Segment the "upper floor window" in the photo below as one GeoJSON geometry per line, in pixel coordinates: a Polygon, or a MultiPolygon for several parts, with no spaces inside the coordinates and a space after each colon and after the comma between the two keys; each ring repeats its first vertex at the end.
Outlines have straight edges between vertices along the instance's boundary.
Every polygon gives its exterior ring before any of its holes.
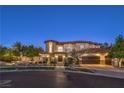
{"type": "Polygon", "coordinates": [[[84,49],[84,45],[82,45],[81,44],[80,49],[84,49]]]}
{"type": "Polygon", "coordinates": [[[74,49],[71,47],[66,47],[65,50],[65,52],[70,52],[74,49]]]}
{"type": "Polygon", "coordinates": [[[52,53],[52,47],[53,49],[52,43],[49,43],[49,52],[52,53]]]}
{"type": "Polygon", "coordinates": [[[63,52],[63,47],[58,47],[58,52],[63,52]]]}

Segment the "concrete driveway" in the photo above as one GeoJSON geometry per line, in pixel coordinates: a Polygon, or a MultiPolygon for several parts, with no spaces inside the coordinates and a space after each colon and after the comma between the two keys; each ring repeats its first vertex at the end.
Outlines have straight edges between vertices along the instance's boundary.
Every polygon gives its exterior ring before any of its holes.
{"type": "Polygon", "coordinates": [[[90,70],[95,70],[96,74],[106,76],[119,78],[123,78],[124,80],[124,68],[117,68],[112,66],[106,65],[98,65],[90,64],[92,65],[86,64],[82,65],[81,66],[80,64],[81,68],[92,69],[90,70]]]}

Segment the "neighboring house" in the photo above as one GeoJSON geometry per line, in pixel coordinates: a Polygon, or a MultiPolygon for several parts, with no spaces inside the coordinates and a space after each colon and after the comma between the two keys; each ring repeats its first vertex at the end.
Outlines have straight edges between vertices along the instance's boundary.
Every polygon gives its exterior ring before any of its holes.
{"type": "Polygon", "coordinates": [[[46,46],[46,50],[45,52],[40,54],[42,58],[45,57],[53,58],[57,58],[59,64],[63,64],[65,56],[66,57],[68,57],[70,52],[72,52],[72,50],[75,50],[76,52],[82,54],[79,57],[81,65],[82,64],[102,64],[111,65],[111,61],[110,60],[107,56],[109,51],[109,49],[107,49],[101,48],[101,44],[99,43],[88,41],[72,41],[64,42],[60,42],[53,40],[49,40],[45,41],[46,46]]]}

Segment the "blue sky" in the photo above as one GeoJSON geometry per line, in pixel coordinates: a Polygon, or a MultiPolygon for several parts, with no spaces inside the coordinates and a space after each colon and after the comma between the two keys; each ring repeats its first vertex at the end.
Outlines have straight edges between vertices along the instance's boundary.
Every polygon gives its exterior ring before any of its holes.
{"type": "Polygon", "coordinates": [[[124,6],[0,6],[0,24],[1,22],[0,29],[0,38],[2,45],[8,46],[8,47],[12,45],[14,42],[19,41],[25,44],[34,44],[35,46],[39,46],[44,47],[44,41],[50,39],[61,41],[85,40],[102,43],[104,42],[113,43],[115,38],[118,34],[120,34],[124,35],[124,6]]]}

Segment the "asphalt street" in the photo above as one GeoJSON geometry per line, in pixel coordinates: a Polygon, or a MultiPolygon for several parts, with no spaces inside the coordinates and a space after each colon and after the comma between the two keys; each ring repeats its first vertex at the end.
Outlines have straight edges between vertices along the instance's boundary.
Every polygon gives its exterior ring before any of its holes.
{"type": "Polygon", "coordinates": [[[100,76],[95,76],[86,74],[78,73],[72,73],[60,71],[30,71],[26,72],[1,72],[0,75],[0,87],[7,88],[124,88],[124,79],[113,78],[100,76]]]}

